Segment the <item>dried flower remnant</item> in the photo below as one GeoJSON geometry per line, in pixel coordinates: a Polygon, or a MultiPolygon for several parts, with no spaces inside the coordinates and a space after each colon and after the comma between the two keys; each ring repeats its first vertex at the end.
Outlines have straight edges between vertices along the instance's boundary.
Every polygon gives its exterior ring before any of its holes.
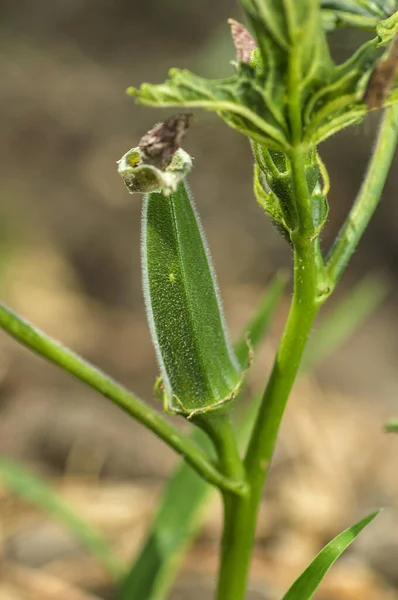
{"type": "Polygon", "coordinates": [[[163,122],[158,124],[145,134],[141,139],[139,145],[143,162],[162,170],[167,167],[176,151],[181,147],[182,141],[187,131],[193,120],[193,115],[190,113],[180,113],[170,117],[163,122]]]}
{"type": "Polygon", "coordinates": [[[254,38],[244,26],[234,19],[230,18],[228,21],[229,26],[230,24],[232,37],[236,50],[236,58],[237,62],[241,61],[249,64],[250,60],[251,54],[256,47],[256,42],[254,38]]]}
{"type": "Polygon", "coordinates": [[[153,192],[160,192],[167,196],[176,191],[179,183],[185,178],[192,168],[192,159],[181,147],[182,140],[192,121],[193,115],[182,113],[170,117],[164,122],[158,124],[149,131],[141,138],[139,146],[131,149],[118,161],[118,171],[131,194],[138,193],[146,194],[153,192]]]}
{"type": "Polygon", "coordinates": [[[386,58],[380,60],[377,64],[370,78],[363,98],[364,102],[370,110],[378,109],[382,107],[391,89],[398,70],[398,35],[396,35],[392,43],[389,52],[386,58]]]}

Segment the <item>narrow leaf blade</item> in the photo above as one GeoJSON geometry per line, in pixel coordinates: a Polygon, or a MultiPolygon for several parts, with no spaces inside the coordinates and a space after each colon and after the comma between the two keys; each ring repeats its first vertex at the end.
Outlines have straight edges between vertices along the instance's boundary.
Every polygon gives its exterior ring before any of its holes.
{"type": "Polygon", "coordinates": [[[256,312],[251,320],[246,327],[240,338],[235,345],[235,353],[242,368],[246,368],[249,360],[250,350],[255,351],[263,340],[269,328],[271,318],[275,311],[286,285],[288,278],[288,274],[282,271],[274,277],[256,312]]]}
{"type": "Polygon", "coordinates": [[[361,280],[337,305],[328,315],[324,317],[310,339],[305,352],[301,370],[307,372],[327,356],[343,345],[359,327],[381,303],[386,297],[390,288],[387,280],[378,274],[370,274],[361,280]]]}
{"type": "Polygon", "coordinates": [[[327,30],[332,30],[339,26],[344,25],[364,29],[375,29],[380,21],[389,17],[394,11],[398,9],[398,4],[397,0],[385,0],[377,3],[371,0],[321,0],[321,8],[324,25],[327,30]]]}
{"type": "Polygon", "coordinates": [[[378,515],[380,511],[372,513],[334,538],[330,543],[326,545],[299,577],[284,596],[282,600],[310,600],[318,588],[324,577],[333,564],[345,550],[355,539],[364,528],[378,515]]]}
{"type": "MultiPolygon", "coordinates": [[[[174,474],[167,482],[160,501],[158,510],[139,554],[121,588],[116,600],[159,600],[164,598],[173,582],[181,561],[194,536],[201,522],[201,511],[206,501],[213,489],[189,467],[185,462],[181,462],[174,474]]],[[[212,445],[208,437],[199,428],[195,428],[192,435],[191,439],[207,451],[212,452],[212,445]]]]}
{"type": "Polygon", "coordinates": [[[63,498],[52,487],[39,477],[31,474],[28,470],[8,459],[0,456],[0,481],[15,494],[50,515],[72,533],[85,549],[100,562],[114,580],[118,581],[125,572],[125,568],[119,560],[108,542],[96,528],[75,512],[63,498]]]}

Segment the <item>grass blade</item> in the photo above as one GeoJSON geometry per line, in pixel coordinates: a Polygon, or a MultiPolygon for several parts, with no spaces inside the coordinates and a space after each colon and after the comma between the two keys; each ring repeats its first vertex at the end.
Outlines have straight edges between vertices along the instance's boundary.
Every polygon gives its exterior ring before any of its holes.
{"type": "Polygon", "coordinates": [[[304,356],[301,368],[302,372],[309,372],[318,363],[326,357],[330,355],[349,338],[385,298],[389,290],[388,282],[377,274],[370,274],[362,279],[338,304],[320,323],[318,327],[313,333],[308,343],[304,356]]]}
{"type": "Polygon", "coordinates": [[[235,353],[242,368],[246,368],[250,358],[250,349],[256,350],[263,339],[269,327],[271,318],[279,302],[281,296],[288,280],[288,274],[284,271],[282,271],[275,276],[262,300],[262,301],[252,319],[248,324],[240,338],[234,346],[235,353]]]}
{"type": "Polygon", "coordinates": [[[334,538],[330,543],[325,546],[305,570],[293,584],[286,594],[284,595],[282,600],[310,600],[313,596],[327,572],[344,551],[355,539],[362,530],[381,512],[377,511],[369,515],[334,538]]]}
{"type": "Polygon", "coordinates": [[[100,562],[114,581],[119,581],[125,571],[125,567],[115,554],[111,546],[97,529],[76,513],[62,497],[51,486],[37,476],[33,475],[24,468],[10,460],[0,457],[0,481],[15,494],[50,515],[56,520],[64,525],[75,537],[86,550],[100,562]]]}

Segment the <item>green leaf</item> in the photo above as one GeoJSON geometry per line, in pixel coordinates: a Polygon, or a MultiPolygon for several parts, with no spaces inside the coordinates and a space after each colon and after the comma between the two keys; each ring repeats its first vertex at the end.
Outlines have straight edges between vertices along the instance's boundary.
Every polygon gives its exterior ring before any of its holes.
{"type": "MultiPolygon", "coordinates": [[[[134,563],[130,572],[126,578],[116,600],[160,600],[164,598],[174,579],[183,557],[201,522],[201,511],[206,499],[213,489],[187,465],[182,461],[174,474],[168,479],[160,501],[159,507],[140,552],[134,563]]],[[[208,436],[199,429],[195,427],[191,439],[208,452],[212,452],[212,444],[208,436]]]]}
{"type": "Polygon", "coordinates": [[[217,112],[225,122],[265,148],[288,155],[292,147],[301,139],[311,149],[344,128],[359,122],[371,108],[387,107],[398,101],[398,85],[387,94],[380,106],[369,106],[364,98],[368,83],[380,57],[382,57],[397,31],[398,11],[390,15],[398,0],[391,0],[391,4],[379,7],[367,0],[323,3],[323,15],[330,26],[331,16],[336,15],[335,23],[344,18],[346,23],[351,18],[357,26],[364,26],[363,18],[377,37],[361,46],[351,58],[341,65],[335,65],[330,57],[327,43],[320,19],[319,0],[284,0],[240,0],[250,21],[259,47],[251,53],[250,65],[240,60],[235,75],[227,79],[207,80],[186,70],[172,69],[168,80],[162,85],[142,84],[139,89],[129,88],[128,92],[139,102],[151,106],[165,107],[170,106],[198,107],[217,112]]]}
{"type": "Polygon", "coordinates": [[[330,31],[341,25],[347,25],[358,28],[374,30],[381,20],[388,18],[392,13],[398,9],[398,4],[397,0],[382,0],[380,3],[373,0],[321,0],[322,15],[324,27],[330,31]]]}
{"type": "Polygon", "coordinates": [[[287,131],[283,131],[283,125],[286,129],[280,110],[269,102],[268,92],[265,88],[265,80],[263,75],[256,72],[254,67],[240,62],[237,74],[227,79],[210,80],[197,76],[187,70],[171,69],[169,73],[170,78],[164,84],[156,85],[145,83],[138,89],[132,87],[127,90],[128,94],[134,96],[138,102],[149,106],[164,107],[176,106],[197,107],[216,112],[231,126],[251,138],[259,141],[275,149],[283,149],[287,146],[286,137],[287,131]]]}
{"type": "Polygon", "coordinates": [[[139,89],[129,88],[128,93],[134,96],[138,102],[151,106],[163,107],[169,106],[200,107],[217,112],[229,125],[266,147],[278,151],[286,151],[291,141],[290,110],[290,97],[296,93],[303,103],[315,88],[327,81],[333,64],[330,58],[326,41],[320,22],[319,0],[306,0],[299,3],[288,0],[284,4],[278,0],[242,0],[253,26],[259,46],[259,52],[254,52],[250,65],[239,61],[236,74],[228,79],[208,80],[197,76],[186,70],[171,69],[169,80],[160,85],[142,84],[139,89]],[[287,78],[288,70],[293,74],[287,78]]]}
{"type": "Polygon", "coordinates": [[[380,511],[376,511],[349,528],[336,537],[327,545],[320,552],[306,569],[299,577],[284,596],[282,600],[310,600],[314,595],[327,572],[333,564],[345,550],[355,539],[364,528],[378,515],[380,511]]]}
{"type": "Polygon", "coordinates": [[[369,78],[376,63],[381,54],[378,44],[379,39],[375,38],[359,48],[357,52],[344,63],[334,68],[329,83],[315,92],[308,101],[304,110],[305,140],[318,144],[340,130],[361,120],[368,111],[363,99],[369,78]]]}
{"type": "Polygon", "coordinates": [[[112,547],[97,529],[75,512],[54,489],[39,477],[30,473],[21,466],[6,458],[0,456],[0,481],[15,494],[50,515],[72,533],[85,549],[100,562],[114,580],[118,581],[126,571],[125,567],[117,557],[112,547]]]}
{"type": "Polygon", "coordinates": [[[397,35],[398,31],[398,10],[387,19],[378,24],[376,28],[377,34],[379,36],[381,45],[384,45],[388,43],[397,35]]]}
{"type": "Polygon", "coordinates": [[[330,58],[326,41],[321,25],[319,0],[302,0],[298,2],[294,0],[241,0],[241,4],[246,12],[253,29],[262,57],[264,71],[268,73],[271,79],[272,85],[283,86],[283,80],[289,69],[289,65],[293,66],[295,79],[302,92],[306,92],[308,87],[315,81],[322,81],[332,64],[330,58]]]}
{"type": "Polygon", "coordinates": [[[163,380],[165,409],[169,412],[178,413],[190,418],[216,409],[233,400],[239,391],[242,381],[242,374],[240,366],[229,343],[214,272],[211,263],[210,256],[196,210],[186,184],[181,183],[176,191],[167,197],[160,193],[152,193],[145,197],[143,208],[142,231],[142,265],[144,294],[149,324],[163,380]]]}
{"type": "MultiPolygon", "coordinates": [[[[182,462],[173,475],[167,482],[156,514],[139,555],[126,579],[118,596],[118,600],[159,600],[164,598],[174,578],[186,549],[191,542],[201,522],[202,508],[212,488],[186,464],[182,462]]],[[[256,312],[235,345],[235,352],[242,367],[246,366],[249,358],[248,339],[250,342],[250,351],[255,351],[263,339],[285,287],[286,279],[285,273],[281,273],[274,278],[256,312]]],[[[206,451],[213,452],[212,444],[207,436],[199,429],[195,428],[191,439],[206,451]]],[[[239,438],[245,437],[244,427],[239,427],[238,434],[239,438]]]]}
{"type": "Polygon", "coordinates": [[[393,46],[393,41],[398,31],[398,11],[385,20],[378,20],[373,27],[377,36],[360,47],[355,54],[344,63],[334,68],[329,83],[315,92],[309,100],[304,112],[305,130],[305,140],[318,144],[340,130],[361,120],[370,110],[389,106],[398,101],[398,85],[392,86],[396,68],[396,51],[393,46]],[[369,85],[374,85],[379,100],[374,103],[369,101],[369,85]]]}

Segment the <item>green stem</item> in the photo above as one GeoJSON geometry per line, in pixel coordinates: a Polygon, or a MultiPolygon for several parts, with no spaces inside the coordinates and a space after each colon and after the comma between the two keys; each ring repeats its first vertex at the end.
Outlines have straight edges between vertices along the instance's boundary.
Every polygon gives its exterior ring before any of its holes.
{"type": "Polygon", "coordinates": [[[254,540],[257,517],[263,487],[273,453],[282,417],[297,374],[305,346],[315,317],[323,301],[324,275],[323,264],[321,260],[318,240],[312,237],[313,229],[312,220],[308,214],[311,210],[310,196],[306,179],[303,157],[301,151],[292,151],[291,160],[297,203],[301,217],[298,230],[291,235],[294,246],[294,292],[290,311],[269,381],[264,393],[245,459],[246,475],[249,488],[249,495],[240,498],[224,495],[225,516],[223,542],[229,548],[223,552],[218,587],[218,600],[241,600],[245,597],[250,559],[254,540]]]}
{"type": "Polygon", "coordinates": [[[203,451],[194,443],[185,437],[181,433],[159,414],[141,401],[127,390],[101,371],[30,324],[14,313],[0,302],[0,327],[21,343],[52,363],[57,365],[107,398],[111,400],[128,414],[146,426],[171,447],[184,457],[187,462],[205,479],[210,483],[223,490],[238,494],[244,493],[245,485],[242,480],[233,480],[222,474],[203,451]]]}
{"type": "MultiPolygon", "coordinates": [[[[230,414],[221,410],[218,414],[216,412],[200,415],[194,419],[195,424],[202,428],[208,435],[212,441],[216,451],[221,472],[231,479],[245,482],[245,472],[243,462],[239,454],[237,438],[231,422],[230,414]]],[[[224,490],[225,492],[230,493],[230,490],[224,490]]]]}
{"type": "Polygon", "coordinates": [[[249,493],[247,497],[236,498],[229,497],[225,503],[225,518],[223,542],[230,549],[224,553],[219,577],[218,600],[241,600],[245,597],[249,565],[254,540],[257,517],[263,486],[269,467],[284,410],[297,373],[305,345],[320,304],[316,303],[316,272],[314,266],[314,242],[297,246],[295,252],[295,290],[287,322],[274,365],[260,408],[248,449],[245,462],[249,493]]]}
{"type": "Polygon", "coordinates": [[[332,290],[340,278],[345,268],[377,207],[392,163],[398,139],[398,104],[385,111],[376,142],[365,177],[354,204],[336,239],[327,259],[326,266],[332,290]]]}
{"type": "MultiPolygon", "coordinates": [[[[218,591],[218,600],[244,600],[251,554],[254,541],[258,510],[264,484],[269,468],[284,411],[299,368],[300,363],[313,322],[321,305],[330,294],[343,271],[367,225],[378,203],[393,157],[398,137],[398,106],[386,111],[368,170],[356,201],[330,253],[326,268],[321,257],[318,241],[315,237],[311,215],[311,200],[306,180],[303,149],[298,146],[291,149],[290,156],[300,226],[291,235],[294,248],[294,293],[288,318],[269,381],[264,394],[245,459],[246,474],[249,490],[248,496],[231,497],[225,505],[224,539],[228,542],[229,550],[223,554],[218,591]]],[[[291,119],[296,128],[294,107],[296,102],[291,101],[291,119]]]]}
{"type": "MultiPolygon", "coordinates": [[[[232,600],[231,591],[233,587],[232,571],[238,563],[243,533],[238,526],[243,524],[235,522],[235,515],[236,507],[234,494],[223,490],[222,496],[223,500],[224,516],[223,520],[224,524],[221,546],[221,555],[220,560],[218,597],[223,600],[228,598],[232,600]]],[[[230,477],[236,479],[245,479],[245,469],[239,454],[237,443],[237,437],[232,427],[229,415],[220,415],[220,417],[211,418],[202,425],[211,438],[217,451],[221,470],[230,477]]]]}

